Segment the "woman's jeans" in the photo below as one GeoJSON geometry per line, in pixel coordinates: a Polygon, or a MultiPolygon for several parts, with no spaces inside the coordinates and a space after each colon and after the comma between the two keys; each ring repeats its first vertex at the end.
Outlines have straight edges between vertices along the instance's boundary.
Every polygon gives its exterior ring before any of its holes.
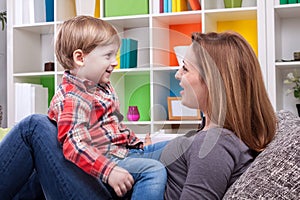
{"type": "MultiPolygon", "coordinates": [[[[57,140],[57,127],[44,115],[39,115],[35,114],[26,118],[16,125],[4,139],[0,142],[0,196],[2,200],[23,198],[32,199],[39,199],[41,194],[38,191],[41,184],[43,193],[47,199],[61,200],[80,199],[112,199],[116,198],[112,192],[112,188],[102,182],[87,174],[82,170],[64,158],[61,147],[57,140]]],[[[146,159],[154,156],[159,157],[161,151],[166,143],[162,142],[145,148],[144,152],[133,150],[130,151],[130,156],[124,160],[118,160],[118,165],[128,170],[133,176],[135,180],[134,190],[132,194],[132,198],[141,199],[157,199],[154,193],[161,192],[160,196],[163,196],[164,189],[166,181],[166,173],[165,169],[160,162],[152,159],[146,159]],[[139,160],[144,160],[144,162],[136,161],[136,157],[140,157],[139,160]]]]}

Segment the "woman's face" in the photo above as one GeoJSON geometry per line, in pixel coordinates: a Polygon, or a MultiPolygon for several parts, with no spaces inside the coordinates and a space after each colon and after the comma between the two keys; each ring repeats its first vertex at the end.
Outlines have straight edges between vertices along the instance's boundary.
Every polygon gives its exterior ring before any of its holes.
{"type": "Polygon", "coordinates": [[[179,80],[180,81],[179,85],[181,86],[183,90],[180,93],[182,97],[182,104],[188,107],[192,108],[199,109],[205,112],[207,95],[207,89],[206,85],[202,79],[199,72],[199,67],[196,65],[197,61],[195,54],[191,46],[188,47],[184,60],[184,65],[179,69],[175,75],[175,78],[179,80]]]}

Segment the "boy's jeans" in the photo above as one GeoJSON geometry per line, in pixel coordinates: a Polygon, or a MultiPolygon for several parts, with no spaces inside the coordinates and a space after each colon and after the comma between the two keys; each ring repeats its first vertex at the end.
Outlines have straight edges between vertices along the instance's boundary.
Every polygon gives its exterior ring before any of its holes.
{"type": "Polygon", "coordinates": [[[143,150],[131,149],[128,156],[124,159],[119,159],[115,157],[111,159],[116,162],[118,166],[119,166],[127,170],[133,177],[135,181],[132,192],[131,196],[131,200],[137,200],[142,199],[146,200],[150,199],[157,200],[164,200],[164,194],[167,177],[166,170],[163,164],[158,161],[160,157],[161,153],[167,142],[160,142],[155,144],[147,146],[143,150]]]}
{"type": "MultiPolygon", "coordinates": [[[[31,115],[23,120],[15,126],[5,138],[0,142],[0,193],[1,199],[13,199],[17,195],[19,199],[25,196],[29,199],[39,199],[43,194],[38,190],[40,187],[38,182],[28,184],[28,178],[37,177],[43,189],[43,192],[47,199],[58,199],[62,200],[77,199],[113,199],[110,193],[107,185],[87,174],[82,170],[64,158],[62,152],[60,145],[57,140],[57,130],[55,125],[44,115],[31,115]]],[[[141,198],[144,199],[144,195],[147,191],[144,192],[141,198]]],[[[134,179],[139,179],[140,177],[134,179]]]]}

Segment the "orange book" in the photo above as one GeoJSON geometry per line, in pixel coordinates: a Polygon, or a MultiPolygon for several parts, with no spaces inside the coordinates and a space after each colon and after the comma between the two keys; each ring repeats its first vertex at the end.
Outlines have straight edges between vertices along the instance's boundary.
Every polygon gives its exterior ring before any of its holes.
{"type": "Polygon", "coordinates": [[[188,0],[191,8],[193,9],[191,10],[201,10],[201,6],[199,0],[188,0]]]}

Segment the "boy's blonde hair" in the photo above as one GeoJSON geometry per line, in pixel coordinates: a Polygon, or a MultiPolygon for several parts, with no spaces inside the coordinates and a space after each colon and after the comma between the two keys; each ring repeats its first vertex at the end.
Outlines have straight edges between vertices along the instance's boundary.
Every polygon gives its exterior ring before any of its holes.
{"type": "Polygon", "coordinates": [[[78,16],[64,22],[59,28],[57,36],[55,45],[55,49],[56,57],[64,69],[73,69],[73,52],[78,49],[80,49],[86,54],[90,53],[93,49],[100,45],[103,46],[116,43],[114,44],[120,45],[120,39],[115,28],[110,24],[100,19],[89,16],[78,16]]]}

